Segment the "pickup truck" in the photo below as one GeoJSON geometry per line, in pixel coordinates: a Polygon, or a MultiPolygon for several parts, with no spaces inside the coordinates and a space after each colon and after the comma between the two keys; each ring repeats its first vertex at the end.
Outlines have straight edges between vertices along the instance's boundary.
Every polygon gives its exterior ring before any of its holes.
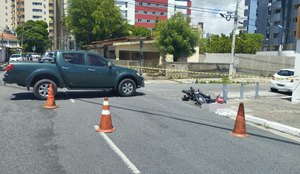
{"type": "Polygon", "coordinates": [[[4,83],[12,84],[16,84],[20,86],[27,87],[28,92],[32,86],[33,88],[33,92],[36,98],[43,100],[47,99],[48,93],[48,88],[50,83],[52,84],[54,93],[55,95],[57,92],[57,88],[80,89],[107,89],[109,88],[116,92],[121,96],[130,96],[135,94],[136,89],[144,86],[144,77],[135,70],[125,68],[116,66],[106,59],[98,55],[98,54],[82,50],[65,50],[61,51],[59,50],[54,52],[54,57],[52,62],[11,62],[7,65],[5,74],[3,79],[4,83]]]}

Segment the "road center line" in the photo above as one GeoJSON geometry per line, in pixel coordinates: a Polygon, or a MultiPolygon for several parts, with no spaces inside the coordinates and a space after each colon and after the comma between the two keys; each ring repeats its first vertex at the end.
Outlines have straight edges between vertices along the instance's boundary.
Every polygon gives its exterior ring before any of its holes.
{"type": "MultiPolygon", "coordinates": [[[[139,174],[141,173],[134,165],[125,155],[110,139],[105,133],[101,132],[98,133],[106,140],[106,142],[118,156],[120,156],[123,161],[134,174],[139,174]]],[[[98,126],[95,125],[94,128],[97,129],[98,129],[98,126]]]]}

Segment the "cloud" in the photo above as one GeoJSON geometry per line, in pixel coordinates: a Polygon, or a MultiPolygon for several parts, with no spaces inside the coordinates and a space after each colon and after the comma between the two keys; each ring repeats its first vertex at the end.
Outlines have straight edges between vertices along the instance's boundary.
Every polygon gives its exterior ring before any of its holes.
{"type": "MultiPolygon", "coordinates": [[[[237,0],[210,0],[206,1],[200,0],[195,0],[193,1],[192,2],[192,16],[191,14],[193,24],[197,24],[199,22],[203,22],[204,24],[204,32],[206,33],[215,34],[219,34],[223,33],[227,35],[228,35],[232,32],[233,28],[233,19],[229,21],[228,21],[224,18],[221,17],[219,13],[221,12],[223,13],[227,13],[227,11],[231,12],[235,11],[236,1],[237,0]]],[[[240,1],[239,15],[243,15],[244,4],[244,0],[240,1]]]]}

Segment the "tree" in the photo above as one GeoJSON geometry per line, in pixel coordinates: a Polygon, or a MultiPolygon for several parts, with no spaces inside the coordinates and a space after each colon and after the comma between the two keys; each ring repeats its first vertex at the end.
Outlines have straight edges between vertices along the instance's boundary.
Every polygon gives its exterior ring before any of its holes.
{"type": "Polygon", "coordinates": [[[115,7],[115,1],[113,0],[69,0],[68,13],[66,20],[67,28],[74,34],[76,39],[78,43],[82,46],[96,40],[103,40],[107,39],[120,37],[124,36],[129,35],[127,28],[127,21],[122,18],[120,10],[116,5],[115,7]]]}
{"type": "Polygon", "coordinates": [[[144,27],[140,26],[128,25],[128,30],[130,31],[130,35],[133,36],[138,36],[142,37],[151,36],[151,30],[148,29],[144,27]]]}
{"type": "MultiPolygon", "coordinates": [[[[207,39],[207,46],[206,51],[209,53],[230,53],[231,51],[231,38],[226,36],[223,34],[220,35],[222,36],[217,35],[213,35],[207,39]]],[[[201,48],[200,49],[201,51],[201,48]]]]}
{"type": "Polygon", "coordinates": [[[182,58],[190,56],[194,53],[195,53],[195,47],[198,46],[200,37],[198,32],[191,28],[189,24],[190,20],[190,18],[180,13],[173,15],[169,20],[165,21],[160,21],[155,29],[154,33],[155,37],[155,45],[156,47],[164,57],[167,54],[172,54],[174,58],[174,62],[178,60],[178,58],[182,58]]]}
{"type": "MultiPolygon", "coordinates": [[[[200,42],[200,52],[201,54],[206,53],[231,53],[232,34],[231,36],[226,36],[222,33],[221,36],[217,35],[213,35],[206,39],[202,39],[200,42]]],[[[263,35],[259,34],[239,33],[241,34],[237,35],[236,40],[235,53],[255,54],[257,51],[261,50],[262,46],[263,39],[263,35]]]]}
{"type": "Polygon", "coordinates": [[[254,54],[261,49],[263,45],[263,41],[264,37],[262,34],[254,34],[244,33],[240,33],[238,37],[237,36],[236,47],[236,53],[254,54]]]}
{"type": "Polygon", "coordinates": [[[51,43],[49,37],[48,27],[47,23],[41,20],[37,21],[29,20],[28,21],[21,25],[20,25],[16,28],[16,32],[18,36],[18,39],[25,51],[26,52],[30,52],[34,51],[33,48],[35,48],[35,52],[42,54],[43,53],[49,48],[51,43]]]}

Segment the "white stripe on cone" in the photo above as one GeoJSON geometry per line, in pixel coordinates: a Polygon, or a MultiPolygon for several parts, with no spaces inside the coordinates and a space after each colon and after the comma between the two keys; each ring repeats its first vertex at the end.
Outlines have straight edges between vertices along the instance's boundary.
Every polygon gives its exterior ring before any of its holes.
{"type": "Polygon", "coordinates": [[[110,115],[110,111],[108,110],[102,110],[102,115],[110,115]]]}
{"type": "Polygon", "coordinates": [[[109,102],[108,101],[104,101],[103,104],[104,105],[109,105],[109,102]]]}

